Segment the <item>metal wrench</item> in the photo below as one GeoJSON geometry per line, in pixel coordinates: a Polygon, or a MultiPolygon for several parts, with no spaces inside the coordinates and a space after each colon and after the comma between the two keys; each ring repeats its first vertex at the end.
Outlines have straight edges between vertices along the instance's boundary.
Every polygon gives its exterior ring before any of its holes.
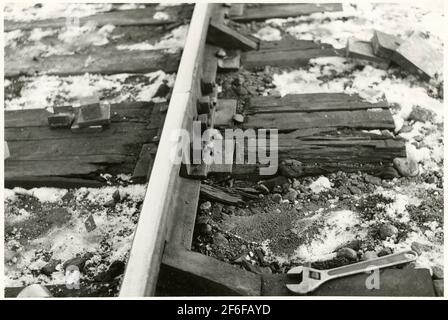
{"type": "Polygon", "coordinates": [[[414,261],[418,256],[416,252],[410,250],[365,261],[327,270],[320,270],[302,266],[295,267],[289,270],[288,273],[291,282],[296,282],[285,284],[290,291],[300,294],[305,294],[313,291],[319,287],[323,283],[336,278],[343,277],[359,273],[367,272],[376,269],[384,268],[405,263],[414,261]]]}

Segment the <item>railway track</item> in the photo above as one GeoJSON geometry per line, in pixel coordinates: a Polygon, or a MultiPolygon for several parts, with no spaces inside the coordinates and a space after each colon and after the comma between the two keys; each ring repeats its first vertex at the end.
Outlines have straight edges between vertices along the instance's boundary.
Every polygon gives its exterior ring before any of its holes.
{"type": "MultiPolygon", "coordinates": [[[[164,153],[158,153],[155,163],[157,178],[153,174],[150,183],[119,296],[174,295],[290,295],[284,284],[288,281],[285,274],[264,275],[242,269],[216,258],[192,250],[193,237],[196,231],[200,199],[207,198],[225,202],[226,194],[222,195],[215,189],[209,190],[204,179],[221,175],[259,179],[259,165],[241,165],[235,164],[217,169],[206,165],[192,165],[183,175],[181,166],[171,165],[168,159],[168,150],[176,147],[169,140],[169,133],[178,128],[186,128],[206,114],[207,128],[223,129],[234,126],[235,106],[241,102],[234,99],[221,99],[225,92],[221,93],[218,99],[215,90],[220,74],[229,72],[215,54],[222,49],[229,53],[228,60],[241,60],[241,66],[231,66],[229,71],[238,73],[241,67],[247,70],[263,70],[266,65],[282,67],[306,65],[311,58],[343,55],[343,53],[327,46],[318,46],[310,42],[289,40],[265,42],[238,32],[238,21],[249,22],[255,20],[296,15],[304,9],[312,10],[312,6],[293,6],[294,10],[286,12],[280,7],[279,11],[253,8],[243,13],[240,5],[196,5],[186,45],[167,117],[173,125],[169,130],[165,127],[161,142],[166,148],[164,153]],[[204,112],[201,104],[204,100],[213,102],[204,112]]],[[[279,140],[278,153],[281,161],[293,159],[302,161],[302,171],[297,176],[324,174],[341,170],[352,172],[362,170],[381,177],[386,166],[390,166],[394,157],[403,156],[405,151],[404,142],[385,136],[364,135],[360,129],[393,131],[394,125],[387,103],[373,104],[365,103],[359,97],[340,94],[303,94],[283,97],[263,96],[252,97],[244,110],[246,119],[243,123],[235,126],[245,129],[274,128],[279,130],[279,140]],[[342,133],[336,131],[343,128],[348,131],[342,133]]],[[[331,294],[331,289],[323,288],[319,294],[331,294]]],[[[336,4],[323,10],[340,10],[336,4]]]]}
{"type": "MultiPolygon", "coordinates": [[[[189,19],[190,6],[186,6],[181,16],[190,20],[188,33],[182,53],[128,51],[124,54],[106,50],[72,56],[68,59],[49,57],[39,62],[13,63],[6,67],[5,75],[13,79],[30,72],[44,72],[50,75],[63,76],[90,73],[146,73],[161,70],[167,73],[176,72],[175,82],[166,102],[155,103],[136,102],[111,105],[117,116],[111,123],[111,133],[95,133],[99,141],[85,147],[85,154],[78,154],[85,144],[71,144],[70,150],[60,151],[63,146],[46,151],[41,159],[33,159],[27,152],[15,159],[19,149],[29,148],[44,136],[48,139],[70,139],[59,136],[55,138],[52,130],[22,129],[42,126],[48,116],[47,111],[9,111],[5,116],[5,133],[12,155],[6,163],[6,186],[100,187],[105,184],[94,176],[99,172],[124,173],[135,171],[141,157],[141,182],[148,178],[146,191],[119,293],[121,297],[165,295],[245,295],[249,296],[290,295],[285,285],[289,280],[285,273],[263,274],[236,267],[227,261],[198,252],[194,245],[194,236],[197,232],[199,207],[204,198],[237,206],[258,198],[251,188],[218,188],[209,183],[209,179],[270,180],[260,174],[262,163],[214,165],[173,163],[172,156],[182,150],[181,141],[171,136],[180,128],[193,135],[193,123],[199,121],[203,130],[212,129],[224,133],[224,129],[235,128],[247,130],[278,129],[278,144],[275,148],[280,165],[272,176],[280,173],[290,179],[309,176],[326,175],[342,171],[349,173],[360,172],[382,178],[391,178],[394,158],[406,156],[405,143],[393,135],[395,124],[387,102],[369,103],[358,96],[339,93],[307,94],[292,94],[281,97],[270,86],[273,81],[262,81],[236,96],[222,86],[228,74],[243,76],[248,72],[258,75],[260,79],[270,74],[266,66],[281,68],[306,66],[313,58],[345,56],[345,51],[307,41],[288,38],[278,41],[262,41],[244,32],[248,24],[269,19],[311,14],[317,12],[342,10],[339,4],[317,6],[313,4],[246,6],[239,4],[196,4],[189,19]],[[107,150],[115,147],[115,152],[91,155],[86,151],[102,146],[107,150]],[[51,169],[42,164],[54,150],[62,158],[53,159],[51,169]],[[67,162],[72,146],[80,157],[67,162]],[[145,148],[151,150],[149,158],[144,152],[145,148]]],[[[138,15],[125,12],[125,19],[116,11],[106,18],[102,13],[90,17],[102,26],[110,22],[125,28],[143,26],[164,28],[176,25],[174,20],[161,21],[148,18],[154,15],[153,8],[139,9],[138,15]]],[[[6,30],[29,29],[29,24],[7,23],[6,30]]],[[[39,21],[39,27],[54,27],[61,24],[61,20],[39,21]]],[[[414,282],[422,295],[431,294],[422,280],[414,282]]],[[[232,149],[222,151],[235,160],[235,143],[232,139],[232,149]]],[[[332,288],[323,286],[317,294],[333,295],[332,288]]],[[[407,276],[422,279],[426,276],[416,272],[407,276]]],[[[388,277],[395,278],[397,270],[390,270],[388,277]]],[[[361,287],[363,279],[359,278],[355,281],[361,287]]],[[[350,283],[342,283],[346,291],[350,283]]]]}

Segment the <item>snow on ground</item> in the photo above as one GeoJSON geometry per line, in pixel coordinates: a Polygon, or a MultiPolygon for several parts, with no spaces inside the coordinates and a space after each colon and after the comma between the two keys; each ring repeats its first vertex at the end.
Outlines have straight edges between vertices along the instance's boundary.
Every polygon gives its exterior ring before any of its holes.
{"type": "Polygon", "coordinates": [[[5,49],[9,50],[16,49],[13,54],[18,55],[38,57],[46,57],[54,55],[70,55],[88,49],[92,46],[103,46],[109,43],[112,33],[115,28],[114,25],[109,24],[99,27],[95,22],[88,22],[82,25],[70,24],[60,29],[48,28],[36,28],[26,32],[16,30],[5,33],[5,49]],[[53,41],[42,43],[41,40],[55,35],[59,41],[53,41]],[[19,47],[19,43],[26,46],[19,47]]]}
{"type": "Polygon", "coordinates": [[[445,36],[443,35],[444,26],[442,2],[438,2],[440,7],[428,6],[423,5],[419,7],[407,5],[403,3],[355,3],[357,4],[343,3],[343,12],[316,13],[309,16],[303,16],[295,18],[281,19],[272,19],[267,21],[272,27],[281,28],[298,39],[305,40],[313,40],[318,42],[331,44],[336,48],[345,48],[348,38],[354,36],[362,40],[369,41],[373,34],[373,29],[393,34],[406,40],[415,31],[431,34],[430,41],[437,46],[440,46],[445,36]]]}
{"type": "Polygon", "coordinates": [[[111,3],[69,3],[57,2],[37,4],[16,2],[5,4],[4,13],[5,20],[23,21],[40,20],[65,17],[65,18],[82,17],[92,15],[97,13],[110,11],[113,6],[111,3]]]}
{"type": "Polygon", "coordinates": [[[355,227],[360,223],[360,221],[356,213],[349,210],[338,210],[330,213],[328,218],[326,218],[324,225],[320,231],[321,237],[318,236],[309,243],[299,246],[295,251],[291,259],[310,262],[323,260],[332,257],[332,253],[339,247],[344,245],[349,242],[354,240],[359,237],[362,231],[355,227]]]}
{"type": "Polygon", "coordinates": [[[26,22],[34,20],[41,20],[59,18],[79,18],[99,13],[111,11],[112,9],[117,10],[130,10],[144,8],[145,4],[133,3],[116,4],[108,3],[65,3],[61,2],[43,3],[36,4],[20,2],[10,2],[5,4],[4,11],[5,20],[20,21],[26,22]]]}
{"type": "Polygon", "coordinates": [[[263,41],[277,41],[281,40],[281,33],[278,29],[268,26],[261,29],[256,33],[253,35],[263,41]]]}
{"type": "Polygon", "coordinates": [[[143,42],[134,44],[126,45],[121,45],[117,46],[117,50],[157,50],[164,49],[171,53],[182,49],[184,46],[188,31],[188,25],[183,25],[173,30],[168,34],[164,36],[161,40],[155,43],[143,42]]]}
{"type": "Polygon", "coordinates": [[[153,97],[160,85],[165,82],[168,86],[172,87],[175,79],[175,74],[166,74],[162,71],[159,71],[142,75],[123,74],[109,75],[110,76],[87,74],[76,76],[61,77],[44,75],[35,77],[22,77],[17,80],[23,83],[19,96],[15,96],[5,101],[5,110],[49,108],[71,102],[81,97],[86,97],[94,95],[99,95],[99,97],[111,103],[117,103],[125,101],[150,101],[153,97]],[[140,81],[132,81],[133,77],[140,81]]]}
{"type": "Polygon", "coordinates": [[[93,254],[87,263],[87,272],[90,277],[97,275],[106,270],[113,261],[126,261],[126,257],[130,249],[139,213],[138,204],[143,201],[147,185],[130,185],[126,186],[97,188],[82,188],[75,190],[36,188],[25,192],[17,187],[13,190],[5,189],[6,224],[13,227],[6,235],[6,286],[21,286],[33,283],[54,284],[64,284],[64,275],[62,269],[62,264],[69,259],[88,253],[93,254]],[[54,224],[49,229],[42,233],[27,239],[22,236],[23,230],[34,226],[27,226],[27,222],[34,221],[49,208],[56,208],[63,205],[68,213],[68,217],[61,225],[54,224]],[[54,272],[50,277],[40,273],[40,269],[48,263],[50,259],[61,261],[54,272]],[[115,208],[107,208],[103,206],[117,189],[125,200],[116,204],[115,208]],[[88,232],[84,224],[89,214],[93,215],[96,226],[95,230],[88,232]],[[66,203],[62,198],[54,199],[55,195],[64,195],[68,193],[72,194],[73,201],[66,203]],[[31,199],[39,201],[39,211],[31,199]],[[24,196],[28,199],[23,202],[24,196]]]}

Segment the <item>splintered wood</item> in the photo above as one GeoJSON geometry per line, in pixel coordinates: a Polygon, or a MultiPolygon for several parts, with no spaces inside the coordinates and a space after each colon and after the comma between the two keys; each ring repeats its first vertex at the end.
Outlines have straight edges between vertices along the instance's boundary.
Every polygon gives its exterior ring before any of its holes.
{"type": "Polygon", "coordinates": [[[348,40],[347,44],[346,53],[347,57],[353,58],[357,58],[362,59],[380,64],[385,69],[388,65],[388,61],[381,58],[375,55],[371,42],[366,41],[362,41],[353,37],[348,40]]]}
{"type": "Polygon", "coordinates": [[[394,158],[406,156],[404,141],[393,138],[390,132],[395,130],[394,122],[386,101],[372,104],[362,100],[359,96],[340,93],[322,93],[320,94],[302,94],[288,95],[282,98],[262,97],[253,98],[248,112],[247,121],[243,124],[244,128],[278,129],[280,133],[278,137],[278,146],[266,146],[275,148],[279,156],[279,163],[283,160],[292,159],[299,161],[303,164],[302,175],[334,172],[339,170],[350,171],[365,171],[375,174],[379,174],[385,166],[391,166],[394,158]],[[387,130],[379,133],[379,130],[387,130]]]}

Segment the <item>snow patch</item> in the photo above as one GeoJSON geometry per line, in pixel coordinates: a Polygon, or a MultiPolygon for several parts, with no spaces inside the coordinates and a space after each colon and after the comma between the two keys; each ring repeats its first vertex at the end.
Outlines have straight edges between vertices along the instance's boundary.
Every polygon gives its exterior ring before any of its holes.
{"type": "Polygon", "coordinates": [[[258,32],[254,34],[253,35],[263,41],[278,41],[282,39],[281,33],[279,29],[268,26],[258,30],[258,32]]]}
{"type": "Polygon", "coordinates": [[[16,47],[17,43],[17,40],[24,36],[24,32],[18,29],[16,30],[4,33],[4,35],[5,47],[9,47],[13,48],[16,47]]]}
{"type": "Polygon", "coordinates": [[[86,97],[96,95],[106,102],[115,103],[137,101],[150,101],[162,82],[164,82],[169,86],[173,86],[175,78],[175,74],[166,74],[162,70],[138,76],[149,79],[147,81],[131,82],[125,81],[135,75],[129,74],[106,75],[88,74],[73,76],[62,77],[45,75],[34,77],[22,77],[17,80],[24,82],[19,96],[5,101],[5,110],[12,110],[50,108],[57,105],[69,104],[81,97],[86,97]]]}
{"type": "Polygon", "coordinates": [[[143,42],[134,44],[126,45],[121,45],[117,46],[117,50],[160,50],[164,49],[170,52],[175,52],[182,49],[184,46],[188,31],[188,25],[184,25],[179,27],[172,30],[170,34],[164,36],[160,41],[153,44],[148,42],[143,42]]]}
{"type": "Polygon", "coordinates": [[[153,18],[157,20],[169,20],[170,18],[170,17],[167,13],[159,11],[154,14],[153,18]]]}
{"type": "Polygon", "coordinates": [[[48,29],[36,28],[32,30],[28,38],[28,40],[36,42],[46,37],[52,36],[58,32],[57,29],[48,29]]]}
{"type": "Polygon", "coordinates": [[[108,3],[72,3],[54,2],[42,3],[37,5],[32,3],[20,2],[10,2],[4,5],[4,16],[5,20],[21,21],[25,22],[28,21],[49,19],[58,18],[66,18],[83,17],[102,12],[106,12],[112,10],[112,4],[108,3]]]}
{"type": "Polygon", "coordinates": [[[54,203],[60,201],[65,194],[67,193],[67,189],[49,188],[43,187],[41,188],[34,188],[30,190],[29,191],[29,195],[30,194],[36,198],[41,202],[45,202],[54,203]]]}
{"type": "Polygon", "coordinates": [[[355,212],[348,210],[341,210],[329,213],[329,218],[327,218],[324,226],[310,243],[299,246],[295,251],[292,258],[294,260],[312,262],[326,259],[339,247],[347,243],[356,239],[356,237],[360,235],[358,231],[355,230],[355,225],[359,223],[359,220],[355,212]]]}
{"type": "Polygon", "coordinates": [[[323,191],[331,189],[332,185],[328,178],[323,176],[320,176],[316,181],[312,182],[309,186],[313,193],[319,193],[323,191]]]}

